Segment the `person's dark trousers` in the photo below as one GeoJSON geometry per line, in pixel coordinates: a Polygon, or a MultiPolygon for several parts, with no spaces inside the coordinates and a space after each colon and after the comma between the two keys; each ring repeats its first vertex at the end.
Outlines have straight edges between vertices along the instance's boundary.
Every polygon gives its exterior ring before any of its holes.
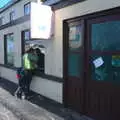
{"type": "Polygon", "coordinates": [[[29,95],[30,91],[30,86],[32,78],[32,70],[26,70],[26,78],[25,83],[26,81],[25,85],[26,83],[26,94],[29,95]]]}
{"type": "Polygon", "coordinates": [[[19,87],[23,90],[21,91],[25,91],[26,81],[24,80],[26,80],[25,76],[22,76],[19,80],[19,87]]]}

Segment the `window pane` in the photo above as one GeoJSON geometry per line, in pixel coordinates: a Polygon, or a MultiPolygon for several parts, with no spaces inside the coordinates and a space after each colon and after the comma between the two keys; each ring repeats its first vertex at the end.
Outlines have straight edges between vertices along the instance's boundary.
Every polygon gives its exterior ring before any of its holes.
{"type": "Polygon", "coordinates": [[[6,53],[7,57],[6,55],[7,59],[6,57],[7,61],[7,64],[9,64],[13,65],[14,63],[14,45],[13,34],[9,35],[7,35],[6,38],[6,44],[7,42],[6,46],[7,46],[6,53]]]}
{"type": "Polygon", "coordinates": [[[91,62],[92,74],[92,78],[93,80],[104,81],[110,81],[116,83],[116,82],[120,82],[120,55],[100,55],[102,56],[98,55],[92,55],[91,58],[91,62]]]}
{"type": "Polygon", "coordinates": [[[120,36],[120,21],[108,21],[110,22],[106,22],[97,24],[92,24],[91,38],[92,46],[92,50],[108,51],[111,50],[120,50],[120,38],[119,40],[120,36]]]}
{"type": "Polygon", "coordinates": [[[24,7],[24,13],[25,15],[29,15],[30,13],[30,2],[28,5],[27,3],[24,7]]]}
{"type": "Polygon", "coordinates": [[[81,73],[82,69],[82,65],[83,61],[82,60],[82,56],[79,55],[81,54],[77,54],[69,52],[68,57],[68,72],[69,76],[74,76],[79,77],[81,73]]]}
{"type": "Polygon", "coordinates": [[[71,50],[75,50],[79,49],[82,45],[81,32],[81,25],[76,25],[78,26],[71,26],[69,29],[69,47],[71,50]]]}
{"type": "Polygon", "coordinates": [[[25,31],[24,34],[24,38],[25,40],[29,40],[30,38],[30,31],[25,31]]]}

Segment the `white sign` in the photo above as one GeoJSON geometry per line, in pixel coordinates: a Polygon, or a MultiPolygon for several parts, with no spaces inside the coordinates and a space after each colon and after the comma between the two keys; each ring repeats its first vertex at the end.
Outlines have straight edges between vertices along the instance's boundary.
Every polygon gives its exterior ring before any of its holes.
{"type": "Polygon", "coordinates": [[[33,3],[35,2],[31,3],[31,38],[40,39],[48,39],[50,38],[52,33],[51,34],[52,21],[53,13],[50,6],[39,4],[41,3],[33,3]]]}
{"type": "Polygon", "coordinates": [[[98,57],[100,58],[95,59],[93,62],[95,66],[95,68],[97,68],[101,66],[101,64],[102,66],[104,62],[102,58],[103,57],[98,57]]]}

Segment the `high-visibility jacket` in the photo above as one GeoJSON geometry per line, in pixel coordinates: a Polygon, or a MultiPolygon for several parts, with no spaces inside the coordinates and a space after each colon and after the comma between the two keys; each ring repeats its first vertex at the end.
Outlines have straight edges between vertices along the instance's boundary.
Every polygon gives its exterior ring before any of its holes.
{"type": "Polygon", "coordinates": [[[32,62],[29,58],[29,53],[26,53],[23,57],[23,64],[25,69],[30,70],[34,69],[33,63],[32,62]]]}

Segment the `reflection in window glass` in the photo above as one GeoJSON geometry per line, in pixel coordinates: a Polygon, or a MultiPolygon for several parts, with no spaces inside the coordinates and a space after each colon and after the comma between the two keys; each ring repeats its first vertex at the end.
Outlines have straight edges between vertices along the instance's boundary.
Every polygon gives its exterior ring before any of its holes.
{"type": "Polygon", "coordinates": [[[24,51],[26,51],[30,46],[29,42],[30,38],[30,30],[26,30],[22,31],[22,37],[23,35],[22,40],[23,40],[25,44],[24,45],[24,51]],[[28,43],[27,44],[27,42],[28,42],[28,43]]]}
{"type": "Polygon", "coordinates": [[[91,60],[92,75],[92,79],[94,80],[105,81],[120,82],[120,59],[119,55],[114,55],[116,56],[112,55],[101,55],[103,56],[97,55],[92,55],[91,60]],[[101,58],[102,60],[99,59],[101,58]]]}
{"type": "Polygon", "coordinates": [[[5,53],[6,55],[6,64],[13,65],[14,63],[14,43],[13,34],[8,34],[10,35],[6,35],[6,45],[5,43],[6,49],[5,53]]]}
{"type": "Polygon", "coordinates": [[[119,28],[120,24],[120,21],[111,21],[109,22],[100,23],[96,24],[92,24],[91,38],[92,46],[92,50],[98,50],[102,51],[105,50],[103,51],[114,50],[120,50],[120,26],[119,28]]]}
{"type": "Polygon", "coordinates": [[[75,50],[81,47],[82,43],[81,34],[81,25],[76,25],[78,26],[71,26],[69,29],[69,48],[73,50],[75,50]]]}
{"type": "Polygon", "coordinates": [[[25,37],[24,35],[25,39],[25,40],[29,40],[30,38],[30,31],[25,31],[25,35],[24,33],[25,37]]]}
{"type": "Polygon", "coordinates": [[[23,39],[24,41],[29,40],[30,40],[30,30],[24,30],[23,33],[23,39]]]}
{"type": "Polygon", "coordinates": [[[25,5],[24,6],[24,15],[29,15],[30,13],[30,3],[29,3],[25,5]]]}

